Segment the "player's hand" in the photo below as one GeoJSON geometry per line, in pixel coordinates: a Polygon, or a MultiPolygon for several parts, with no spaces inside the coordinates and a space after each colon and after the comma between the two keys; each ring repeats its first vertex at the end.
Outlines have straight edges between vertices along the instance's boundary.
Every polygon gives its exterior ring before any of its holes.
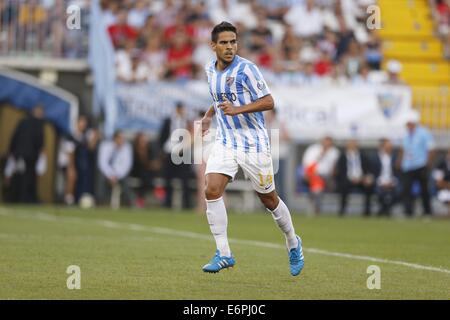
{"type": "Polygon", "coordinates": [[[200,124],[202,137],[208,134],[212,119],[211,117],[205,116],[200,120],[200,124]]]}
{"type": "Polygon", "coordinates": [[[238,108],[234,107],[232,103],[226,98],[225,97],[225,101],[219,104],[218,107],[222,110],[225,115],[233,116],[238,114],[238,108]]]}

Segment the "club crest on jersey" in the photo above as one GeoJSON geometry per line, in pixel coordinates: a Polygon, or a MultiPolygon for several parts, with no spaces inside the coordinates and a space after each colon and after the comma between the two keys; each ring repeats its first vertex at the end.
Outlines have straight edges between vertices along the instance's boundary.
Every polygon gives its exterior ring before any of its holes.
{"type": "Polygon", "coordinates": [[[262,89],[263,91],[266,87],[265,83],[261,80],[257,82],[257,88],[262,91],[262,89]]]}
{"type": "Polygon", "coordinates": [[[233,83],[235,79],[235,77],[226,77],[226,84],[229,86],[231,86],[233,83]]]}

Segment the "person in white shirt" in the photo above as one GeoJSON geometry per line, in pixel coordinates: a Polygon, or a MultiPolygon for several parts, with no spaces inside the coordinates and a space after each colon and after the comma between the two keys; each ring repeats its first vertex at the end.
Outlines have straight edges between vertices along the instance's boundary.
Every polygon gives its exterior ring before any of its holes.
{"type": "Polygon", "coordinates": [[[304,172],[304,180],[309,185],[310,193],[314,208],[314,213],[317,214],[321,212],[321,202],[323,193],[327,188],[333,173],[336,162],[339,156],[339,150],[334,145],[331,136],[327,136],[322,139],[320,143],[316,143],[309,146],[305,151],[302,161],[304,172]]]}
{"type": "Polygon", "coordinates": [[[129,198],[129,192],[125,180],[131,169],[133,158],[132,147],[125,139],[124,134],[120,131],[116,131],[112,140],[107,140],[100,143],[98,157],[98,165],[103,177],[107,180],[109,188],[116,191],[119,186],[125,198],[129,198]]]}
{"type": "Polygon", "coordinates": [[[148,4],[146,0],[137,0],[133,8],[129,11],[127,20],[128,24],[129,25],[137,29],[141,29],[144,25],[147,18],[150,14],[150,12],[148,4]]]}
{"type": "Polygon", "coordinates": [[[315,5],[314,0],[307,0],[306,4],[302,4],[291,7],[291,8],[285,16],[284,18],[285,22],[293,26],[294,32],[297,36],[304,38],[309,38],[314,37],[318,35],[323,31],[324,25],[323,17],[321,12],[317,6],[315,5]]]}
{"type": "Polygon", "coordinates": [[[379,204],[378,215],[390,215],[392,207],[398,199],[399,194],[397,192],[399,184],[395,162],[396,164],[396,159],[391,141],[388,139],[384,138],[380,140],[379,149],[373,165],[373,170],[377,196],[379,204]]]}

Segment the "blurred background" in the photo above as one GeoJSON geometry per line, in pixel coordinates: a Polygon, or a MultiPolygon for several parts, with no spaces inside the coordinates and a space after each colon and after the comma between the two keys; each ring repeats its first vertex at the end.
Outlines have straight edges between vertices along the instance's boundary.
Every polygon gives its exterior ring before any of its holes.
{"type": "MultiPolygon", "coordinates": [[[[175,165],[170,161],[171,133],[175,125],[194,133],[194,120],[199,119],[211,104],[203,66],[214,57],[209,45],[211,28],[222,21],[232,22],[239,29],[238,55],[256,62],[267,81],[276,102],[276,112],[265,112],[265,119],[272,141],[277,190],[294,210],[310,215],[325,214],[385,215],[410,216],[425,214],[450,215],[450,0],[207,0],[0,0],[0,203],[52,203],[89,208],[95,205],[141,209],[159,207],[203,210],[204,163],[175,165]],[[413,201],[420,197],[423,205],[414,210],[413,201]]],[[[247,212],[261,208],[247,180],[240,173],[238,179],[228,187],[227,204],[238,211],[247,212]]],[[[188,157],[193,158],[198,150],[192,141],[187,141],[188,157]]]]}

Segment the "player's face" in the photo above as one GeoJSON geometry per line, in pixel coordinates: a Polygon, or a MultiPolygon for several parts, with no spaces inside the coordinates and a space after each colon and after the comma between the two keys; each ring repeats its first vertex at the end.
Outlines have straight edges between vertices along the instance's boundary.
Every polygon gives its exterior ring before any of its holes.
{"type": "Polygon", "coordinates": [[[218,59],[227,64],[232,62],[237,51],[237,44],[236,33],[229,31],[225,31],[220,33],[219,33],[218,37],[217,42],[212,42],[212,46],[213,50],[216,54],[218,59]]]}

